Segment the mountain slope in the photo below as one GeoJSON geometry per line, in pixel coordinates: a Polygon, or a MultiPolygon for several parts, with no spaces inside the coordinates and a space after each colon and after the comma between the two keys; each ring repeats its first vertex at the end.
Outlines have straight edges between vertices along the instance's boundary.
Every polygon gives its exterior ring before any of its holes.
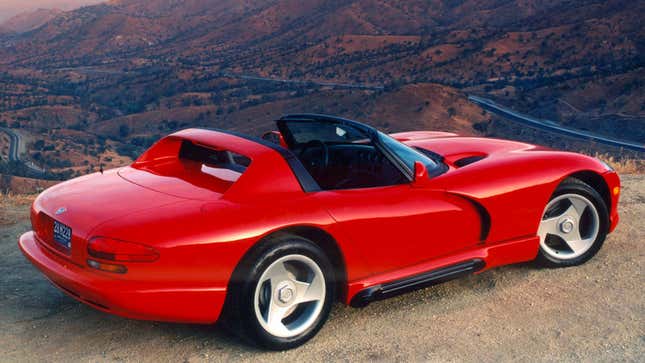
{"type": "MultiPolygon", "coordinates": [[[[595,1],[481,0],[440,1],[436,0],[383,1],[379,0],[324,1],[272,0],[116,0],[60,14],[44,25],[22,35],[0,36],[0,121],[57,145],[52,135],[61,135],[70,148],[81,151],[70,161],[77,169],[97,162],[105,147],[118,148],[122,155],[132,156],[157,136],[188,125],[209,125],[257,132],[282,112],[309,111],[333,113],[357,118],[396,130],[417,128],[446,129],[467,133],[478,132],[473,125],[487,123],[491,117],[466,101],[465,94],[481,94],[526,113],[613,136],[627,122],[634,131],[623,137],[645,142],[645,93],[643,85],[645,38],[641,20],[645,3],[622,0],[595,1]],[[71,135],[85,135],[79,143],[71,135]]],[[[66,165],[61,156],[47,156],[51,150],[42,150],[43,164],[66,165]]]]}

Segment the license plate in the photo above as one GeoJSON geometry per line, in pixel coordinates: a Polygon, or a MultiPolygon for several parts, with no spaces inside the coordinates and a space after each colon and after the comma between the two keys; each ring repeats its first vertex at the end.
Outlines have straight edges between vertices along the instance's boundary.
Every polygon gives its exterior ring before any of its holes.
{"type": "Polygon", "coordinates": [[[67,249],[71,249],[71,243],[72,229],[68,226],[57,221],[54,221],[54,240],[62,246],[67,249]]]}

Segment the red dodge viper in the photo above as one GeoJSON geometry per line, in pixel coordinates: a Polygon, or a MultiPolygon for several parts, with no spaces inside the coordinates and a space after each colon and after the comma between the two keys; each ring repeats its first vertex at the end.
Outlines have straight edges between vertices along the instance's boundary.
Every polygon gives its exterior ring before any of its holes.
{"type": "Polygon", "coordinates": [[[49,188],[34,201],[31,211],[32,230],[19,237],[20,250],[50,281],[73,298],[100,310],[130,318],[181,322],[212,323],[220,319],[248,340],[270,349],[287,349],[300,345],[316,334],[328,317],[332,304],[338,300],[357,307],[402,293],[502,265],[534,260],[552,268],[579,265],[595,255],[618,222],[617,203],[620,191],[618,175],[608,165],[592,157],[517,142],[423,131],[387,135],[367,125],[346,119],[314,114],[287,115],[277,121],[277,130],[256,138],[222,130],[187,129],[162,138],[129,166],[77,178],[49,188]]]}

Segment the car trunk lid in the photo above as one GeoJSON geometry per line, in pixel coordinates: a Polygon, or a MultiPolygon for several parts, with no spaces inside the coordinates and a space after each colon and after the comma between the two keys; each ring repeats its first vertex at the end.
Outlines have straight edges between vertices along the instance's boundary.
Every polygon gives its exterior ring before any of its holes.
{"type": "Polygon", "coordinates": [[[95,227],[112,219],[122,217],[126,215],[148,209],[152,209],[181,201],[182,199],[139,186],[120,177],[117,170],[110,170],[102,174],[97,173],[78,178],[56,185],[43,194],[36,200],[32,209],[32,220],[33,228],[40,241],[53,252],[64,258],[72,260],[80,265],[84,265],[87,240],[95,227]],[[71,247],[67,248],[55,234],[55,228],[64,235],[69,227],[71,247]]]}

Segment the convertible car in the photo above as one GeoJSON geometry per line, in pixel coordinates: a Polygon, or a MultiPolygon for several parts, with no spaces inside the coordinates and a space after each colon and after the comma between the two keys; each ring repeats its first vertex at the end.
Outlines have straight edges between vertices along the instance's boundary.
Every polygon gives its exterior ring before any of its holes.
{"type": "Polygon", "coordinates": [[[288,349],[304,343],[319,331],[336,300],[358,308],[374,301],[502,265],[535,260],[548,267],[566,267],[584,263],[599,251],[606,236],[618,223],[619,176],[608,165],[592,157],[517,142],[426,131],[386,134],[359,122],[324,115],[302,114],[285,116],[277,121],[277,129],[257,138],[215,129],[185,129],[161,139],[129,166],[76,178],[48,189],[34,201],[31,211],[32,230],[19,237],[20,250],[52,283],[72,297],[102,311],[130,318],[180,322],[213,323],[220,320],[251,342],[270,349],[288,349]]]}

